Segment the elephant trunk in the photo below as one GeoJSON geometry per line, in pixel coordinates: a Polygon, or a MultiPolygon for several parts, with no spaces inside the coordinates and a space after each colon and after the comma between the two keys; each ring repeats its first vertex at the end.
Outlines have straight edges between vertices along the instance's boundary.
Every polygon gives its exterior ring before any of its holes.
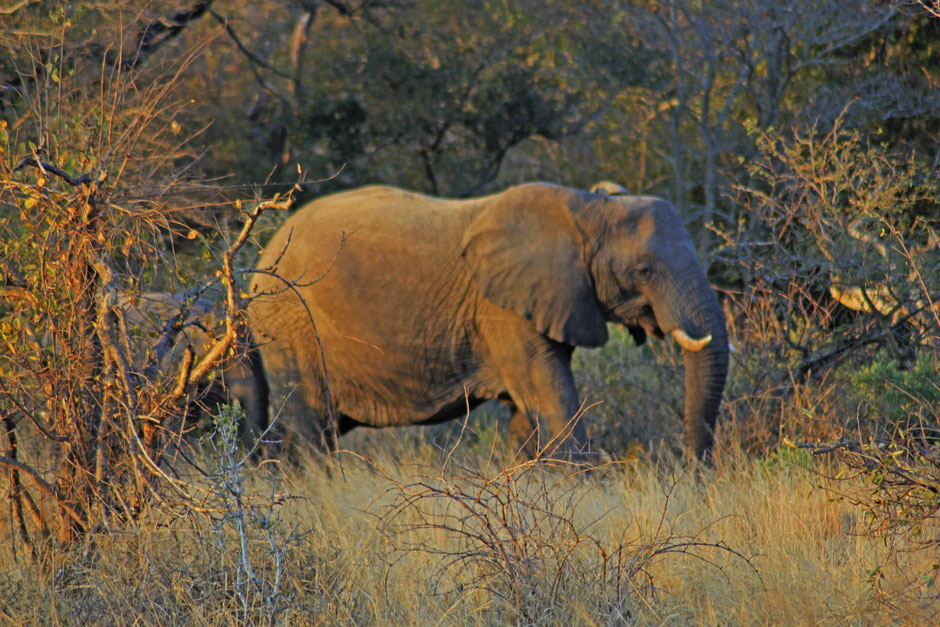
{"type": "Polygon", "coordinates": [[[687,450],[695,454],[701,461],[710,461],[713,434],[726,378],[728,363],[728,345],[726,336],[720,339],[714,334],[713,346],[697,352],[684,351],[686,385],[685,400],[685,439],[687,450]],[[724,342],[719,348],[718,341],[724,342]]]}
{"type": "Polygon", "coordinates": [[[677,340],[683,347],[685,370],[685,442],[687,451],[703,461],[710,462],[715,426],[727,375],[729,356],[729,345],[724,316],[714,292],[703,275],[694,278],[690,283],[696,287],[688,290],[689,281],[683,289],[676,290],[673,302],[678,303],[677,321],[682,332],[674,334],[677,340]]]}

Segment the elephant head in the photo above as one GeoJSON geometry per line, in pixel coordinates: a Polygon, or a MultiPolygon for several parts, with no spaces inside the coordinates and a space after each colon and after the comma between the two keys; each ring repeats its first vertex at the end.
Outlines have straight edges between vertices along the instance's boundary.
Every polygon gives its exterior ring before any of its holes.
{"type": "MultiPolygon", "coordinates": [[[[214,338],[211,331],[224,321],[224,312],[215,303],[201,298],[193,300],[174,294],[159,292],[147,292],[132,300],[124,295],[118,300],[125,318],[125,324],[137,341],[132,345],[134,363],[142,368],[141,376],[148,380],[163,379],[176,373],[188,350],[201,359],[214,338]]],[[[219,376],[200,381],[188,408],[189,415],[198,416],[205,411],[216,412],[220,405],[238,401],[244,410],[246,422],[241,425],[246,444],[251,446],[268,425],[268,387],[263,373],[259,355],[250,331],[242,326],[238,331],[231,355],[220,365],[219,376]]]]}
{"type": "Polygon", "coordinates": [[[606,322],[620,323],[627,328],[638,345],[646,341],[648,335],[673,337],[683,347],[685,366],[685,437],[687,449],[702,460],[709,457],[716,419],[727,373],[729,347],[723,312],[697,258],[693,243],[675,209],[666,201],[650,197],[629,196],[621,186],[605,181],[586,193],[548,185],[521,186],[498,196],[471,224],[463,239],[464,256],[483,295],[501,307],[516,311],[552,340],[566,345],[597,346],[607,342],[606,322]]]}

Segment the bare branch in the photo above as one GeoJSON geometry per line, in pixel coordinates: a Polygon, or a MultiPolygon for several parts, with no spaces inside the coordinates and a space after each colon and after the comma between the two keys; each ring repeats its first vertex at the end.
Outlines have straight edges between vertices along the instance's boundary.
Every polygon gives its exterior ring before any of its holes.
{"type": "Polygon", "coordinates": [[[64,180],[71,185],[76,186],[94,181],[95,177],[88,173],[83,174],[77,177],[72,176],[58,167],[40,160],[35,156],[30,156],[23,159],[12,171],[14,173],[28,166],[33,166],[38,168],[44,172],[48,171],[64,180]]]}
{"type": "Polygon", "coordinates": [[[204,377],[219,361],[235,340],[238,331],[234,322],[239,310],[238,302],[239,298],[235,292],[235,274],[232,259],[247,241],[256,221],[263,211],[270,209],[288,210],[293,204],[295,193],[301,190],[296,184],[282,199],[281,194],[276,194],[273,199],[260,203],[251,213],[247,214],[242,230],[223,255],[223,280],[226,290],[226,304],[227,310],[225,335],[211,346],[203,357],[192,369],[189,379],[192,384],[204,377]]]}
{"type": "Polygon", "coordinates": [[[21,0],[15,3],[8,7],[4,7],[0,8],[0,15],[10,15],[31,4],[36,4],[39,0],[21,0]]]}
{"type": "Polygon", "coordinates": [[[4,456],[0,456],[0,465],[23,473],[43,492],[54,499],[59,506],[80,528],[85,529],[86,522],[58,491],[54,486],[50,484],[41,477],[38,472],[31,467],[17,460],[4,456]]]}
{"type": "Polygon", "coordinates": [[[268,90],[271,86],[262,80],[260,76],[254,68],[254,64],[273,72],[277,75],[287,79],[292,79],[290,75],[273,66],[249,50],[242,42],[226,17],[209,8],[210,15],[218,21],[235,44],[238,49],[251,61],[253,70],[260,83],[268,90]]]}
{"type": "Polygon", "coordinates": [[[158,18],[146,25],[140,32],[135,53],[132,57],[123,59],[122,66],[126,69],[136,69],[154,52],[165,44],[178,36],[188,24],[198,19],[209,10],[215,0],[200,0],[189,9],[178,11],[168,19],[158,18]]]}

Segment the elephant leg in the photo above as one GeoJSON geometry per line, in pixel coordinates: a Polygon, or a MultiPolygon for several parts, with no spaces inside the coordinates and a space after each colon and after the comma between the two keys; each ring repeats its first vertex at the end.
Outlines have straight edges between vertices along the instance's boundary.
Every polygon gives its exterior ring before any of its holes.
{"type": "Polygon", "coordinates": [[[554,344],[539,354],[524,360],[524,368],[508,369],[504,378],[513,401],[513,408],[509,423],[510,443],[513,451],[531,458],[541,455],[573,455],[583,451],[587,442],[585,426],[578,416],[579,402],[573,376],[570,369],[570,348],[554,344]]]}
{"type": "Polygon", "coordinates": [[[262,356],[270,385],[271,417],[272,426],[268,439],[279,442],[277,448],[287,451],[313,448],[324,452],[335,446],[335,440],[332,436],[322,383],[315,368],[310,367],[312,360],[301,344],[288,349],[274,350],[267,347],[262,356]]]}
{"type": "Polygon", "coordinates": [[[579,400],[570,366],[573,350],[572,346],[553,341],[538,332],[529,321],[511,312],[494,308],[478,312],[478,324],[483,338],[487,371],[484,376],[498,381],[499,396],[510,403],[514,409],[510,422],[510,435],[514,448],[529,440],[525,447],[530,453],[534,449],[540,455],[573,454],[583,450],[587,442],[585,427],[578,418],[579,400]]]}
{"type": "Polygon", "coordinates": [[[226,402],[238,401],[244,411],[245,419],[240,429],[244,445],[249,448],[253,447],[268,427],[269,391],[258,352],[249,346],[239,348],[240,354],[233,358],[224,367],[221,377],[226,402]]]}
{"type": "MultiPolygon", "coordinates": [[[[570,456],[584,451],[587,440],[585,427],[578,414],[577,398],[573,396],[559,399],[550,399],[544,396],[532,402],[520,401],[521,409],[514,409],[510,417],[509,426],[510,443],[514,452],[533,458],[540,456],[570,456]]],[[[523,392],[520,397],[530,396],[523,392]]]]}
{"type": "Polygon", "coordinates": [[[332,418],[332,422],[329,414],[324,415],[320,424],[322,449],[326,452],[332,453],[338,450],[339,446],[339,438],[350,431],[363,423],[356,420],[347,415],[334,410],[332,418]]]}

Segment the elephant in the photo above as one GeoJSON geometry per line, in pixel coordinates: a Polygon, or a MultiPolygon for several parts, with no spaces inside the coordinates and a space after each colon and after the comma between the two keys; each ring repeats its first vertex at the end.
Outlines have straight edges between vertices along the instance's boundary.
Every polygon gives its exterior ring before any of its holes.
{"type": "Polygon", "coordinates": [[[693,244],[675,208],[663,199],[630,195],[617,183],[603,182],[589,192],[548,183],[526,183],[489,196],[458,200],[432,197],[387,186],[371,186],[322,197],[300,208],[277,230],[261,254],[249,290],[248,317],[258,343],[271,391],[272,413],[285,422],[285,428],[327,450],[336,445],[336,437],[358,426],[381,427],[436,423],[457,418],[484,401],[496,399],[510,406],[509,433],[513,450],[533,457],[548,449],[569,457],[589,448],[571,365],[574,348],[602,346],[608,339],[607,322],[624,324],[638,345],[651,333],[659,339],[671,334],[683,348],[685,365],[685,442],[688,453],[708,461],[728,366],[728,339],[723,312],[697,258],[693,244]]]}
{"type": "MultiPolygon", "coordinates": [[[[135,365],[144,370],[159,349],[163,353],[154,365],[154,376],[174,376],[188,346],[197,357],[204,355],[212,338],[211,329],[222,322],[224,314],[217,305],[203,298],[197,298],[184,306],[185,298],[164,292],[147,292],[134,299],[122,297],[118,303],[124,314],[125,324],[133,340],[131,344],[135,365]],[[169,344],[162,349],[158,347],[167,324],[181,313],[180,329],[169,344]]],[[[222,364],[217,378],[200,382],[191,400],[188,413],[197,416],[204,411],[214,411],[223,403],[239,402],[245,411],[246,423],[241,427],[246,441],[249,445],[266,430],[268,421],[268,389],[260,359],[249,330],[245,327],[239,335],[233,355],[222,364]]]]}
{"type": "MultiPolygon", "coordinates": [[[[895,289],[885,284],[865,286],[843,279],[837,272],[831,271],[829,292],[833,299],[848,309],[874,314],[891,319],[892,325],[897,325],[904,320],[910,320],[913,325],[922,325],[922,316],[916,315],[923,311],[927,316],[940,314],[940,303],[930,301],[922,296],[919,289],[909,289],[918,285],[918,270],[913,266],[903,275],[905,269],[883,242],[865,231],[861,219],[849,223],[846,233],[856,243],[859,250],[876,251],[893,277],[902,277],[899,284],[911,286],[907,289],[895,289]]],[[[909,252],[911,260],[921,258],[930,251],[940,250],[940,238],[934,230],[928,228],[927,242],[919,245],[909,242],[900,242],[909,252]]],[[[821,247],[822,252],[833,265],[838,265],[838,259],[825,247],[821,247]]]]}

